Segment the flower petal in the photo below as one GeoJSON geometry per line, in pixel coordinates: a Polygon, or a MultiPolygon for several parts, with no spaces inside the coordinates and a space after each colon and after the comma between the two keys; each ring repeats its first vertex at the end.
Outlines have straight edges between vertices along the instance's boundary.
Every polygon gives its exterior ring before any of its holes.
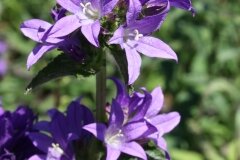
{"type": "Polygon", "coordinates": [[[142,100],[142,96],[141,98],[138,94],[134,93],[132,97],[131,96],[129,101],[128,108],[128,115],[134,115],[136,110],[139,106],[139,105],[142,100]]]}
{"type": "Polygon", "coordinates": [[[33,50],[29,55],[27,59],[27,69],[31,69],[29,68],[34,64],[47,52],[56,48],[58,47],[55,45],[51,45],[37,44],[35,48],[33,50]]]}
{"type": "Polygon", "coordinates": [[[100,23],[98,20],[94,22],[94,23],[86,25],[83,25],[81,28],[81,30],[83,34],[87,39],[90,43],[97,47],[99,47],[98,34],[99,36],[100,30],[100,23]]]}
{"type": "Polygon", "coordinates": [[[98,123],[93,123],[86,125],[82,128],[90,132],[91,133],[100,140],[103,141],[104,141],[104,135],[106,130],[106,126],[104,124],[98,123]]]}
{"type": "Polygon", "coordinates": [[[161,14],[159,15],[158,15],[146,17],[143,19],[131,22],[127,27],[128,29],[133,30],[138,30],[140,34],[147,35],[148,35],[160,28],[162,23],[164,22],[166,15],[167,14],[161,14]]]}
{"type": "Polygon", "coordinates": [[[1,134],[0,139],[0,145],[1,147],[5,145],[4,144],[8,141],[11,140],[14,128],[13,127],[10,121],[8,120],[10,119],[4,118],[1,117],[0,122],[1,127],[0,130],[0,136],[1,134]]]}
{"type": "Polygon", "coordinates": [[[123,128],[123,132],[125,136],[127,141],[129,141],[136,140],[136,139],[141,137],[146,131],[147,133],[148,127],[148,126],[146,122],[144,121],[140,121],[142,122],[137,122],[127,123],[123,128]]]}
{"type": "Polygon", "coordinates": [[[149,120],[152,122],[150,123],[156,126],[160,133],[160,135],[162,135],[169,132],[174,128],[177,126],[180,121],[180,116],[178,112],[171,112],[167,114],[162,114],[155,117],[149,120]]]}
{"type": "Polygon", "coordinates": [[[29,158],[27,159],[30,160],[44,160],[45,158],[44,157],[46,156],[40,155],[34,155],[29,158]]]}
{"type": "Polygon", "coordinates": [[[131,122],[140,120],[148,117],[145,116],[147,111],[148,110],[150,105],[152,101],[152,97],[148,92],[144,91],[144,95],[145,95],[142,102],[136,109],[134,112],[135,112],[135,114],[131,120],[131,122]]]}
{"type": "Polygon", "coordinates": [[[116,5],[119,0],[105,0],[103,3],[102,16],[103,16],[111,12],[112,12],[112,11],[116,5]]]}
{"type": "Polygon", "coordinates": [[[44,34],[52,25],[49,23],[45,21],[38,19],[33,19],[25,21],[20,25],[20,28],[23,34],[27,37],[28,37],[33,40],[37,42],[41,42],[41,39],[44,34]]]}
{"type": "Polygon", "coordinates": [[[93,123],[93,115],[92,115],[90,110],[84,106],[82,105],[77,101],[74,101],[70,103],[67,110],[67,116],[66,116],[69,127],[71,131],[71,133],[75,133],[75,134],[80,136],[82,131],[82,126],[91,123],[93,123]]]}
{"type": "Polygon", "coordinates": [[[50,132],[50,127],[49,129],[50,125],[49,127],[50,123],[51,122],[45,121],[39,121],[41,122],[37,122],[34,126],[34,130],[35,129],[43,131],[50,132]]]}
{"type": "Polygon", "coordinates": [[[177,61],[177,56],[176,54],[167,44],[160,40],[156,38],[147,36],[143,36],[145,37],[140,38],[137,42],[138,45],[136,47],[137,51],[147,56],[151,57],[155,57],[169,59],[173,59],[177,61]]]}
{"type": "Polygon", "coordinates": [[[122,106],[127,104],[129,100],[130,97],[129,96],[125,86],[122,82],[115,78],[111,78],[115,84],[117,89],[117,91],[116,98],[115,98],[118,103],[122,106]]]}
{"type": "Polygon", "coordinates": [[[142,160],[147,160],[147,158],[146,154],[144,150],[138,143],[134,142],[129,142],[131,143],[125,143],[125,144],[121,149],[121,151],[129,155],[135,156],[144,159],[142,160]]]}
{"type": "Polygon", "coordinates": [[[145,4],[146,8],[145,6],[142,12],[144,15],[149,17],[151,16],[164,15],[166,16],[170,9],[170,4],[169,0],[150,0],[145,4]]]}
{"type": "Polygon", "coordinates": [[[113,124],[117,127],[121,127],[123,123],[124,119],[124,116],[123,111],[120,105],[117,101],[113,99],[112,101],[110,114],[109,123],[110,125],[113,124]]]}
{"type": "MultiPolygon", "coordinates": [[[[80,7],[76,5],[76,4],[71,1],[73,0],[56,0],[59,5],[60,5],[67,10],[72,13],[75,13],[79,11],[80,9],[80,7]]],[[[79,4],[80,6],[80,3],[79,4]]]]}
{"type": "Polygon", "coordinates": [[[107,146],[107,155],[106,160],[117,160],[121,153],[120,151],[109,146],[107,146]]]}
{"type": "Polygon", "coordinates": [[[160,87],[156,87],[152,92],[151,94],[152,98],[152,101],[150,107],[149,107],[147,112],[146,115],[147,118],[150,118],[158,114],[160,111],[163,105],[164,99],[164,97],[162,91],[160,87]]]}
{"type": "Polygon", "coordinates": [[[127,14],[126,12],[126,16],[127,24],[129,24],[136,20],[140,12],[141,12],[142,6],[139,0],[128,0],[129,4],[127,14]]]}
{"type": "Polygon", "coordinates": [[[77,29],[81,26],[82,26],[82,24],[79,19],[76,15],[69,15],[67,16],[62,18],[55,23],[52,28],[49,34],[47,35],[50,37],[62,37],[67,35],[71,33],[77,29]]]}
{"type": "Polygon", "coordinates": [[[65,116],[60,112],[59,112],[54,115],[50,124],[50,128],[52,136],[56,141],[62,148],[66,148],[67,144],[67,140],[69,131],[68,124],[65,116]]]}
{"type": "Polygon", "coordinates": [[[48,148],[51,147],[51,144],[54,143],[53,139],[50,137],[44,134],[40,133],[35,133],[33,132],[29,134],[29,137],[32,141],[34,145],[35,146],[41,150],[42,151],[46,153],[48,152],[48,148]]]}
{"type": "Polygon", "coordinates": [[[193,7],[192,8],[191,0],[180,0],[182,1],[176,0],[168,0],[170,1],[170,5],[175,7],[190,11],[191,11],[194,16],[195,12],[195,11],[193,7]]]}
{"type": "Polygon", "coordinates": [[[133,48],[128,47],[130,46],[124,45],[124,47],[126,54],[128,65],[128,74],[129,78],[127,79],[129,79],[128,83],[131,84],[133,84],[138,77],[139,77],[140,73],[141,62],[141,58],[137,51],[133,48]]]}
{"type": "Polygon", "coordinates": [[[124,30],[123,26],[120,26],[114,33],[113,37],[108,41],[108,44],[120,44],[124,43],[123,36],[124,38],[124,30]]]}
{"type": "Polygon", "coordinates": [[[100,12],[101,12],[103,3],[102,1],[104,0],[88,0],[88,2],[90,2],[92,7],[100,12]]]}

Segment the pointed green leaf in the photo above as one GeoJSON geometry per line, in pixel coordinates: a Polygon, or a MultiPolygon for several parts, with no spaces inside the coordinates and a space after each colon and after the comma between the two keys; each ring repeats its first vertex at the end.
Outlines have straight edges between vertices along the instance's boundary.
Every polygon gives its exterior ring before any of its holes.
{"type": "Polygon", "coordinates": [[[60,55],[53,59],[53,61],[51,62],[45,67],[40,71],[38,73],[32,80],[28,86],[27,87],[27,92],[33,89],[42,84],[54,79],[66,76],[75,76],[80,75],[86,77],[96,74],[97,70],[91,67],[90,67],[89,63],[81,63],[72,59],[72,58],[65,54],[60,54],[60,55]]]}

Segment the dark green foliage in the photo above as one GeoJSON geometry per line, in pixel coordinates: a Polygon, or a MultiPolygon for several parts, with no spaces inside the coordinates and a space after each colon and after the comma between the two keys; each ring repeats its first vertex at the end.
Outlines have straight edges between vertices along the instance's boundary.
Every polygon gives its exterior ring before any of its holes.
{"type": "Polygon", "coordinates": [[[88,77],[96,74],[97,70],[93,68],[85,63],[81,63],[72,59],[72,58],[65,54],[60,54],[62,55],[57,56],[52,62],[48,63],[48,65],[38,72],[39,73],[35,76],[27,87],[27,90],[31,90],[40,85],[49,81],[66,76],[75,76],[75,77],[79,76],[88,77]]]}

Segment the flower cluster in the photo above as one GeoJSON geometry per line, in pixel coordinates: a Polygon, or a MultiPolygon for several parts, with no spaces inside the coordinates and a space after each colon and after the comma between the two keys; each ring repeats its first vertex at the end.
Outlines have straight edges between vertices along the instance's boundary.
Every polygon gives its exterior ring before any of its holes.
{"type": "Polygon", "coordinates": [[[34,145],[42,151],[42,154],[34,155],[28,160],[43,160],[47,159],[48,160],[52,159],[57,160],[70,160],[75,159],[75,146],[74,144],[78,143],[78,145],[86,146],[85,145],[91,136],[84,130],[82,130],[82,126],[94,122],[93,116],[90,110],[86,107],[79,103],[79,101],[74,101],[69,104],[66,112],[66,116],[62,113],[55,109],[51,109],[48,113],[51,118],[51,122],[45,121],[41,121],[36,123],[34,127],[39,131],[37,132],[33,132],[29,134],[30,139],[32,140],[34,145]]]}
{"type": "Polygon", "coordinates": [[[52,12],[53,24],[39,19],[33,19],[25,21],[20,28],[24,35],[37,42],[37,44],[28,57],[27,64],[28,70],[34,64],[47,52],[57,48],[72,56],[76,59],[81,60],[87,53],[82,49],[84,44],[79,40],[86,39],[92,47],[110,47],[115,44],[118,44],[124,50],[128,65],[128,83],[133,84],[140,74],[141,58],[139,52],[149,57],[154,57],[177,60],[177,56],[173,50],[165,43],[157,38],[151,36],[152,33],[160,28],[168,13],[171,7],[175,7],[191,11],[194,15],[194,11],[190,0],[106,0],[57,0],[57,6],[53,8],[52,12]]]}
{"type": "Polygon", "coordinates": [[[167,149],[166,143],[163,137],[164,134],[169,132],[180,122],[180,116],[177,112],[173,112],[165,114],[159,114],[162,107],[164,99],[162,91],[160,87],[156,88],[150,93],[144,89],[140,92],[135,92],[129,95],[123,84],[118,79],[113,79],[117,88],[117,96],[113,99],[111,105],[106,107],[106,114],[109,114],[108,125],[94,122],[93,115],[91,111],[77,100],[71,102],[68,107],[65,114],[55,109],[49,109],[48,114],[51,121],[36,121],[37,118],[29,108],[22,106],[18,107],[14,112],[5,111],[0,107],[0,160],[9,157],[15,159],[44,160],[75,160],[77,151],[81,152],[81,149],[87,148],[92,137],[90,133],[96,136],[99,140],[103,141],[107,149],[107,160],[114,160],[118,158],[121,152],[146,160],[147,158],[144,149],[140,146],[151,140],[162,150],[165,152],[167,158],[170,159],[167,149]]]}
{"type": "MultiPolygon", "coordinates": [[[[171,8],[174,7],[190,11],[194,16],[195,12],[191,4],[191,0],[56,0],[57,4],[50,12],[54,23],[50,23],[39,19],[33,19],[23,22],[20,27],[23,34],[28,37],[37,42],[37,44],[28,57],[27,62],[27,68],[29,69],[46,53],[56,48],[69,56],[79,64],[84,64],[89,63],[102,69],[105,69],[105,55],[106,49],[112,53],[122,72],[127,73],[124,77],[127,84],[131,85],[136,81],[140,73],[141,61],[141,54],[151,57],[170,59],[177,61],[177,55],[169,45],[152,35],[155,31],[159,30],[167,15],[171,8]],[[121,55],[119,59],[115,57],[118,53],[121,55]],[[120,65],[128,65],[123,67],[120,65]]],[[[99,96],[101,89],[105,89],[106,72],[98,72],[97,81],[97,103],[100,97],[102,103],[97,106],[96,117],[101,117],[95,122],[91,111],[77,100],[70,103],[65,114],[55,109],[49,110],[50,121],[40,121],[34,124],[32,130],[28,132],[27,137],[39,152],[31,153],[29,160],[71,160],[82,158],[81,154],[93,137],[92,134],[103,143],[107,150],[106,155],[106,160],[117,160],[120,156],[121,152],[145,160],[147,160],[147,156],[142,146],[152,140],[157,147],[165,153],[165,157],[169,160],[170,156],[167,149],[167,145],[163,136],[174,128],[180,121],[180,116],[178,112],[160,113],[164,102],[164,97],[161,88],[157,86],[151,93],[144,88],[139,91],[134,91],[130,94],[122,82],[112,77],[117,89],[117,94],[110,104],[106,106],[106,114],[108,118],[108,123],[102,122],[102,111],[106,96],[103,90],[103,95],[99,96]],[[99,84],[104,81],[104,85],[100,87],[99,84]]],[[[0,142],[5,145],[8,137],[7,127],[0,130],[4,135],[0,142]]],[[[11,149],[4,147],[5,154],[10,153],[11,149]]],[[[86,66],[79,67],[84,71],[88,69],[86,66]]],[[[75,68],[70,71],[71,75],[75,72],[75,68]]],[[[0,122],[6,125],[6,122],[0,122]]]]}
{"type": "Polygon", "coordinates": [[[29,137],[28,136],[31,131],[33,131],[33,124],[36,119],[36,117],[33,113],[28,107],[24,106],[19,106],[16,110],[12,112],[8,111],[4,111],[4,110],[1,105],[0,108],[0,160],[6,160],[4,159],[15,160],[26,159],[33,155],[34,154],[41,153],[32,143],[29,137]]]}
{"type": "Polygon", "coordinates": [[[160,87],[155,88],[151,93],[148,92],[144,89],[142,89],[143,93],[139,92],[135,92],[130,96],[125,89],[123,84],[114,78],[114,81],[118,90],[116,98],[112,102],[110,109],[110,115],[109,120],[107,125],[100,123],[94,123],[84,126],[84,128],[95,135],[99,140],[103,141],[107,148],[107,160],[115,160],[119,157],[121,152],[146,160],[147,157],[144,150],[138,142],[148,142],[148,140],[153,140],[158,147],[164,151],[165,151],[167,159],[170,159],[167,149],[166,142],[162,136],[166,133],[170,132],[180,121],[180,116],[177,112],[173,112],[166,114],[159,114],[160,111],[163,105],[163,100],[164,100],[162,91],[160,87]]]}

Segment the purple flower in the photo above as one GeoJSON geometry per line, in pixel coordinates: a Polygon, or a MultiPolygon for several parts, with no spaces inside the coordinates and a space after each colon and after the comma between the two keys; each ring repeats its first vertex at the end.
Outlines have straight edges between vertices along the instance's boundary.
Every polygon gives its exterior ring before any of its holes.
{"type": "Polygon", "coordinates": [[[32,126],[34,121],[36,118],[32,111],[28,108],[24,106],[20,106],[13,112],[5,111],[0,106],[0,159],[8,158],[15,159],[26,159],[35,154],[42,153],[35,147],[34,147],[31,141],[28,137],[28,133],[33,130],[32,126]]]}
{"type": "Polygon", "coordinates": [[[81,31],[90,43],[97,47],[99,46],[98,36],[100,32],[100,18],[111,12],[118,0],[107,0],[103,1],[97,0],[75,0],[77,1],[69,0],[57,0],[57,3],[67,10],[72,14],[65,17],[56,22],[56,23],[51,30],[50,34],[49,32],[49,37],[62,37],[67,35],[71,33],[80,27],[81,27],[81,31]]]}
{"type": "Polygon", "coordinates": [[[134,156],[141,158],[145,160],[147,159],[147,157],[142,147],[137,143],[128,138],[129,134],[129,133],[125,131],[123,125],[124,121],[124,117],[123,112],[120,105],[114,100],[113,100],[111,108],[111,112],[107,128],[106,125],[99,123],[95,123],[84,126],[84,128],[93,134],[100,140],[104,142],[107,148],[107,160],[115,160],[119,157],[121,152],[134,156]]]}
{"type": "MultiPolygon", "coordinates": [[[[129,8],[126,19],[127,19],[127,25],[121,25],[114,33],[113,37],[109,40],[109,44],[119,44],[125,51],[128,64],[128,71],[129,79],[128,83],[131,84],[137,79],[140,73],[141,59],[139,52],[147,56],[152,57],[171,59],[177,60],[177,56],[173,50],[164,42],[156,38],[148,36],[159,27],[159,23],[164,20],[164,15],[161,15],[149,17],[140,20],[136,20],[141,9],[141,4],[131,4],[132,1],[130,1],[129,8]]],[[[139,2],[136,0],[135,3],[139,2]]]]}
{"type": "Polygon", "coordinates": [[[27,68],[30,69],[30,67],[38,61],[45,53],[54,49],[58,47],[60,42],[64,41],[62,40],[64,39],[52,38],[47,38],[46,35],[49,31],[52,26],[51,24],[45,21],[38,19],[30,19],[32,20],[28,20],[21,24],[20,28],[24,35],[37,42],[39,42],[38,43],[29,55],[27,61],[27,68]]]}
{"type": "Polygon", "coordinates": [[[20,27],[24,35],[30,38],[38,43],[29,55],[27,61],[27,68],[30,69],[30,67],[38,61],[45,53],[57,48],[72,56],[75,58],[77,57],[76,61],[77,60],[82,59],[80,58],[84,56],[84,54],[80,48],[81,48],[80,43],[80,41],[78,37],[80,35],[75,34],[70,36],[59,38],[47,37],[48,34],[52,28],[51,24],[45,21],[37,19],[32,19],[24,22],[20,27]]]}
{"type": "Polygon", "coordinates": [[[171,159],[167,151],[167,146],[165,141],[162,136],[170,131],[178,124],[180,120],[180,116],[177,112],[173,112],[165,114],[159,114],[160,111],[163,105],[163,101],[164,99],[162,91],[160,87],[156,88],[150,93],[143,89],[143,93],[135,92],[131,95],[129,95],[121,82],[115,79],[113,79],[117,87],[117,94],[116,98],[112,101],[109,121],[107,127],[103,124],[99,123],[95,123],[84,126],[83,128],[94,134],[98,139],[104,142],[107,148],[107,160],[109,159],[113,160],[118,158],[121,152],[135,156],[146,160],[146,156],[143,149],[137,142],[152,140],[155,142],[158,147],[165,151],[167,159],[171,159]]]}
{"type": "Polygon", "coordinates": [[[143,135],[138,137],[137,139],[142,141],[143,140],[150,139],[154,141],[158,147],[165,151],[167,159],[171,159],[168,157],[170,157],[167,151],[167,146],[165,141],[163,137],[162,137],[164,134],[169,132],[179,123],[180,119],[180,115],[176,112],[171,112],[167,114],[159,114],[159,113],[162,108],[164,101],[164,97],[162,91],[160,87],[157,87],[151,92],[151,102],[145,100],[145,99],[149,99],[149,94],[146,90],[144,94],[137,92],[133,92],[135,93],[131,96],[127,98],[128,93],[126,91],[123,84],[121,84],[118,80],[114,79],[118,89],[117,96],[117,101],[122,102],[123,102],[123,99],[127,99],[122,105],[123,110],[127,111],[129,112],[125,112],[127,119],[131,121],[138,120],[143,120],[151,126],[151,127],[148,128],[155,127],[155,132],[149,133],[151,132],[146,133],[143,135]],[[139,97],[142,97],[142,101],[140,104],[139,101],[139,97]],[[133,114],[131,112],[135,113],[135,117],[132,117],[133,114]],[[137,110],[141,114],[136,114],[137,110]],[[138,99],[137,105],[136,103],[136,99],[138,99]],[[134,108],[136,109],[131,109],[134,108]]]}
{"type": "MultiPolygon", "coordinates": [[[[186,10],[191,11],[194,16],[195,13],[194,8],[192,6],[191,0],[140,0],[142,5],[146,7],[146,8],[157,9],[161,11],[162,11],[163,8],[162,7],[166,6],[167,3],[169,3],[171,7],[174,7],[186,10]]],[[[170,9],[169,7],[168,10],[170,9]]],[[[150,11],[149,9],[148,11],[150,11]]]]}
{"type": "Polygon", "coordinates": [[[195,14],[195,10],[194,9],[192,6],[191,0],[168,0],[170,1],[170,5],[174,7],[180,8],[186,10],[191,11],[193,15],[195,14]]]}
{"type": "Polygon", "coordinates": [[[74,101],[69,104],[66,112],[66,116],[62,113],[55,109],[50,110],[49,113],[51,120],[50,122],[44,121],[39,122],[35,125],[36,129],[49,133],[48,135],[42,132],[30,133],[30,137],[32,140],[34,145],[40,149],[44,154],[31,156],[30,160],[54,158],[57,160],[67,160],[74,159],[74,148],[73,143],[74,141],[83,143],[85,139],[85,141],[89,139],[87,131],[82,130],[82,126],[93,122],[93,116],[88,108],[82,105],[78,101],[74,101]]]}
{"type": "MultiPolygon", "coordinates": [[[[145,16],[149,16],[164,15],[166,16],[170,9],[170,2],[167,0],[159,0],[161,1],[153,0],[149,0],[151,1],[141,2],[143,6],[143,9],[142,14],[145,16]]],[[[160,21],[159,27],[157,28],[159,28],[161,24],[164,21],[160,21]]]]}

